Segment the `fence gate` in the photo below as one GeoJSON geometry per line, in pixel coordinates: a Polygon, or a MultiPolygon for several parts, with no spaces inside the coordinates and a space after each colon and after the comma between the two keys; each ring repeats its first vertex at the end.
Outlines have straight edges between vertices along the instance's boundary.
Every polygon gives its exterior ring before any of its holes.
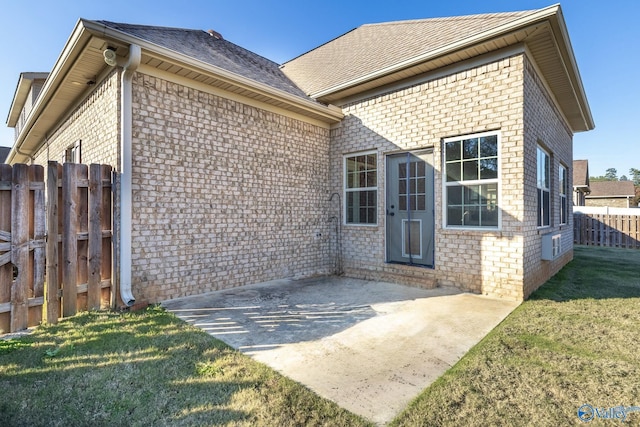
{"type": "Polygon", "coordinates": [[[43,166],[22,164],[10,165],[0,164],[0,333],[13,332],[37,325],[43,320],[55,324],[60,317],[71,316],[82,310],[105,308],[113,305],[112,266],[112,191],[110,166],[93,164],[89,166],[81,164],[49,162],[45,182],[43,166]]]}

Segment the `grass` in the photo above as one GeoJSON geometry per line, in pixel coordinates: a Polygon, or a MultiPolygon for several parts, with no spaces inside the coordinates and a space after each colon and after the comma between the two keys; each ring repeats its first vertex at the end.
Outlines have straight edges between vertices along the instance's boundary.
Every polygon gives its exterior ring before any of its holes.
{"type": "MultiPolygon", "coordinates": [[[[365,421],[181,321],[158,307],[139,313],[122,314],[99,312],[81,314],[53,326],[44,326],[25,337],[0,342],[0,389],[6,391],[0,401],[0,426],[168,425],[287,426],[329,426],[368,425],[365,421]]],[[[391,424],[398,426],[574,425],[583,423],[577,418],[577,408],[586,403],[598,408],[640,405],[640,251],[575,247],[575,260],[537,291],[453,367],[411,403],[391,424]]],[[[627,414],[629,424],[640,424],[640,411],[627,414]]],[[[595,419],[591,425],[605,425],[616,421],[595,419]]]]}
{"type": "MultiPolygon", "coordinates": [[[[574,260],[536,292],[444,375],[412,402],[406,410],[393,421],[393,426],[523,425],[550,426],[582,424],[577,415],[578,408],[586,403],[598,408],[640,406],[640,272],[640,251],[606,248],[576,247],[574,260]]],[[[640,412],[629,412],[625,421],[640,425],[640,412]]],[[[602,425],[616,421],[596,418],[591,425],[602,425]]]]}
{"type": "Polygon", "coordinates": [[[184,426],[207,425],[244,426],[369,425],[366,421],[234,350],[203,332],[179,320],[170,313],[156,307],[140,313],[121,314],[102,312],[85,313],[65,320],[54,326],[42,326],[27,336],[0,342],[0,389],[4,391],[0,404],[0,426],[102,426],[184,426]]]}

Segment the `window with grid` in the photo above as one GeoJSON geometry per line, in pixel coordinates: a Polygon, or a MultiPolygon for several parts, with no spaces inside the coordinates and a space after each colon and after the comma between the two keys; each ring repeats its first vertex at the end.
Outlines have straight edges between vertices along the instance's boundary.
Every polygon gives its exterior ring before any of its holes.
{"type": "Polygon", "coordinates": [[[538,145],[537,152],[537,227],[545,227],[550,226],[550,186],[551,177],[550,179],[550,155],[542,148],[538,145]]]}
{"type": "Polygon", "coordinates": [[[560,164],[559,169],[559,187],[560,209],[560,224],[568,224],[568,201],[567,197],[568,193],[568,189],[567,168],[560,164]]]}
{"type": "Polygon", "coordinates": [[[81,163],[81,140],[79,140],[74,143],[68,146],[65,150],[62,163],[81,163]]]}
{"type": "Polygon", "coordinates": [[[499,224],[498,208],[499,204],[498,188],[499,174],[499,157],[498,153],[499,137],[499,132],[492,132],[461,137],[444,139],[444,158],[445,204],[445,221],[447,227],[467,227],[498,228],[499,224]]]}
{"type": "Polygon", "coordinates": [[[373,225],[377,224],[377,153],[365,153],[346,156],[344,161],[345,167],[345,207],[346,211],[345,220],[346,224],[360,224],[373,225]]]}

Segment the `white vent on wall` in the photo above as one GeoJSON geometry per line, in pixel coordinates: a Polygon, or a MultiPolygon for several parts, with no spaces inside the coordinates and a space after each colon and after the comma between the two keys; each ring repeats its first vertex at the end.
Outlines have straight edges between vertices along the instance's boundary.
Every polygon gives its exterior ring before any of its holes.
{"type": "Polygon", "coordinates": [[[552,260],[556,258],[560,255],[561,249],[561,234],[547,234],[542,236],[542,260],[552,260]]]}

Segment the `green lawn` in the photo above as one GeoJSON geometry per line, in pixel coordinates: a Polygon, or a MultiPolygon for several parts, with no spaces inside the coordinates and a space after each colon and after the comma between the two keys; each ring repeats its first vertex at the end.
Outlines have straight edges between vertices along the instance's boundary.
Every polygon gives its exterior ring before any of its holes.
{"type": "Polygon", "coordinates": [[[128,314],[104,313],[87,313],[62,321],[59,325],[42,327],[29,336],[0,342],[0,426],[193,426],[208,425],[247,426],[370,425],[366,421],[319,397],[304,387],[282,376],[159,308],[152,308],[144,312],[128,314]]]}
{"type": "MultiPolygon", "coordinates": [[[[394,422],[395,426],[435,425],[468,426],[520,425],[553,426],[583,424],[576,413],[584,403],[600,410],[621,406],[640,406],[640,251],[605,248],[576,247],[574,260],[519,307],[451,369],[418,397],[394,422]]],[[[633,425],[640,425],[640,412],[628,412],[626,421],[633,425]]],[[[617,420],[596,418],[589,425],[619,425],[617,420]]]]}
{"type": "MultiPolygon", "coordinates": [[[[249,426],[365,425],[369,423],[247,357],[161,309],[153,308],[139,313],[87,313],[62,321],[59,325],[39,327],[29,336],[0,342],[0,426],[86,426],[210,425],[249,426]]],[[[392,424],[398,426],[581,425],[576,412],[585,403],[599,409],[640,405],[640,251],[576,247],[575,260],[534,294],[417,399],[392,424]]],[[[628,412],[625,419],[631,425],[640,425],[640,412],[628,412]]],[[[590,425],[616,425],[620,421],[595,419],[590,425]]]]}

